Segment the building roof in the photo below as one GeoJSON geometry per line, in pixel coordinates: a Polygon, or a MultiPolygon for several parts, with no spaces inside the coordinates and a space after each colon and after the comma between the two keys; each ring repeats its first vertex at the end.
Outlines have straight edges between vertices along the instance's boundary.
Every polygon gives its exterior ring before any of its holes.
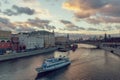
{"type": "Polygon", "coordinates": [[[45,35],[52,34],[54,33],[47,31],[42,31],[44,30],[40,31],[36,31],[29,33],[32,34],[42,34],[45,35]]]}
{"type": "Polygon", "coordinates": [[[18,33],[21,34],[29,36],[40,35],[46,35],[55,34],[53,32],[45,31],[32,31],[34,32],[30,32],[26,33],[27,32],[23,33],[18,33]]]}

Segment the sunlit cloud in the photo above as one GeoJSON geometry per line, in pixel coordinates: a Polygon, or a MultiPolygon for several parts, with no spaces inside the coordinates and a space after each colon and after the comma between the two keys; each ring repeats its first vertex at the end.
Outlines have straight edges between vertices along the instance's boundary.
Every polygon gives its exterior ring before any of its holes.
{"type": "Polygon", "coordinates": [[[90,25],[89,28],[86,28],[86,31],[92,31],[91,34],[94,31],[99,31],[98,33],[104,32],[106,31],[110,31],[110,33],[114,33],[114,30],[118,30],[116,29],[116,25],[119,31],[120,21],[120,1],[118,0],[105,0],[107,1],[103,0],[68,0],[62,4],[62,8],[66,10],[71,11],[74,15],[75,18],[74,18],[77,22],[81,22],[82,21],[86,22],[86,24],[90,25]]]}
{"type": "MultiPolygon", "coordinates": [[[[85,0],[69,0],[64,3],[63,4],[63,8],[69,10],[73,11],[74,14],[76,18],[80,18],[78,19],[84,18],[88,18],[92,16],[102,15],[103,17],[107,16],[109,19],[109,20],[105,22],[112,22],[116,21],[114,22],[119,22],[119,19],[114,17],[120,17],[120,1],[118,0],[113,1],[109,0],[87,0],[83,1],[85,0]]],[[[104,18],[105,21],[107,19],[105,18],[104,18]]],[[[103,18],[102,20],[100,21],[103,21],[103,18]]]]}
{"type": "Polygon", "coordinates": [[[49,25],[50,21],[48,20],[43,20],[38,18],[32,19],[28,19],[27,21],[23,22],[11,22],[9,19],[0,17],[0,29],[4,30],[5,29],[12,31],[16,31],[17,32],[24,31],[22,32],[27,31],[32,31],[44,29],[51,30],[56,29],[56,27],[49,25]]]}
{"type": "Polygon", "coordinates": [[[104,2],[101,1],[103,0],[85,0],[87,1],[81,0],[68,0],[67,2],[63,3],[63,8],[73,11],[76,17],[79,18],[83,18],[90,17],[92,15],[97,14],[95,13],[99,11],[98,10],[102,8],[104,6],[105,6],[106,3],[104,2]]]}
{"type": "Polygon", "coordinates": [[[108,32],[113,33],[117,32],[117,34],[119,29],[120,31],[119,25],[120,27],[120,0],[1,0],[0,3],[0,29],[9,30],[18,32],[23,31],[28,31],[43,30],[47,30],[51,31],[54,30],[58,32],[79,33],[89,34],[100,33],[108,32]]]}

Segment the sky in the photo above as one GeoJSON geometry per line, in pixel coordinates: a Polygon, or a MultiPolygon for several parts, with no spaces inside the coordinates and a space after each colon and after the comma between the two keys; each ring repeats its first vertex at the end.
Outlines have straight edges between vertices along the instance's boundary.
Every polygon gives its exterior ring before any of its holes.
{"type": "Polygon", "coordinates": [[[44,30],[53,31],[61,33],[69,33],[88,34],[102,34],[106,33],[111,34],[115,34],[120,32],[120,0],[0,0],[0,30],[6,30],[14,32],[12,33],[23,32],[36,31],[40,30],[44,30]]]}

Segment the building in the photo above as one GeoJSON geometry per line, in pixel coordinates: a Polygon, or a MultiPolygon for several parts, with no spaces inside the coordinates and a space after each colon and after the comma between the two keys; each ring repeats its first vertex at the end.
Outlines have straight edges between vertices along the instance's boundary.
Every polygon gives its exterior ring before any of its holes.
{"type": "Polygon", "coordinates": [[[18,35],[16,34],[12,34],[11,37],[11,47],[13,51],[19,51],[20,50],[19,39],[18,35]]]}
{"type": "Polygon", "coordinates": [[[67,43],[68,41],[68,37],[62,36],[57,36],[56,38],[55,36],[55,41],[57,44],[61,43],[62,44],[63,43],[67,43]]]}
{"type": "Polygon", "coordinates": [[[55,46],[55,42],[54,33],[53,33],[46,31],[33,31],[35,32],[25,33],[19,33],[18,37],[19,37],[20,46],[25,46],[26,49],[33,49],[47,47],[55,46]]]}
{"type": "Polygon", "coordinates": [[[6,41],[10,40],[11,36],[11,32],[9,31],[4,31],[0,30],[0,41],[6,40],[4,41],[6,41]]]}
{"type": "Polygon", "coordinates": [[[6,51],[11,49],[11,40],[10,42],[11,32],[9,31],[4,31],[0,30],[0,54],[6,53],[6,51]]]}
{"type": "Polygon", "coordinates": [[[10,31],[0,31],[0,54],[2,54],[6,52],[8,50],[18,51],[29,50],[33,49],[46,48],[50,47],[55,46],[55,41],[54,32],[42,31],[37,31],[26,33],[12,34],[12,36],[10,31]]]}
{"type": "Polygon", "coordinates": [[[6,50],[11,49],[11,42],[9,41],[1,41],[0,44],[0,49],[5,49],[6,50]]]}
{"type": "Polygon", "coordinates": [[[55,44],[60,48],[69,48],[70,46],[70,44],[69,35],[65,36],[59,36],[55,37],[55,44]]]}
{"type": "Polygon", "coordinates": [[[30,33],[21,33],[18,35],[19,39],[20,50],[24,49],[22,48],[25,47],[25,49],[29,49],[42,48],[43,46],[44,41],[43,38],[40,37],[36,35],[32,36],[34,35],[30,35],[30,33]]]}
{"type": "Polygon", "coordinates": [[[115,43],[120,43],[120,37],[113,37],[106,39],[106,42],[115,43]]]}
{"type": "Polygon", "coordinates": [[[33,31],[35,32],[31,32],[31,35],[35,36],[35,35],[40,37],[40,38],[44,40],[44,47],[48,47],[55,46],[55,39],[54,32],[42,31],[33,31]]]}

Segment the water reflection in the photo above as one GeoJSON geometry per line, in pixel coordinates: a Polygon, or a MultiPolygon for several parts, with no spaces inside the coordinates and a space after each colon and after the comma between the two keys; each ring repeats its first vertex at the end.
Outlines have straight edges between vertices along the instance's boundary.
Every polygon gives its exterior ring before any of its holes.
{"type": "Polygon", "coordinates": [[[105,63],[106,65],[109,64],[109,57],[108,56],[110,55],[107,55],[111,53],[108,53],[106,50],[104,54],[105,56],[105,63]]]}
{"type": "MultiPolygon", "coordinates": [[[[53,57],[54,53],[61,53],[61,52],[56,51],[56,52],[47,53],[34,56],[30,57],[13,60],[10,61],[0,62],[0,80],[120,80],[120,61],[120,57],[117,56],[109,52],[103,51],[105,50],[97,49],[93,49],[89,44],[89,46],[82,44],[80,44],[78,49],[77,50],[73,52],[74,51],[69,51],[69,56],[70,60],[72,61],[71,65],[68,66],[52,72],[46,75],[42,76],[41,76],[37,73],[35,69],[41,65],[44,59],[51,57],[53,57]],[[85,47],[87,48],[82,48],[85,47]]],[[[63,54],[67,54],[68,52],[62,52],[62,55],[63,54]]]]}

